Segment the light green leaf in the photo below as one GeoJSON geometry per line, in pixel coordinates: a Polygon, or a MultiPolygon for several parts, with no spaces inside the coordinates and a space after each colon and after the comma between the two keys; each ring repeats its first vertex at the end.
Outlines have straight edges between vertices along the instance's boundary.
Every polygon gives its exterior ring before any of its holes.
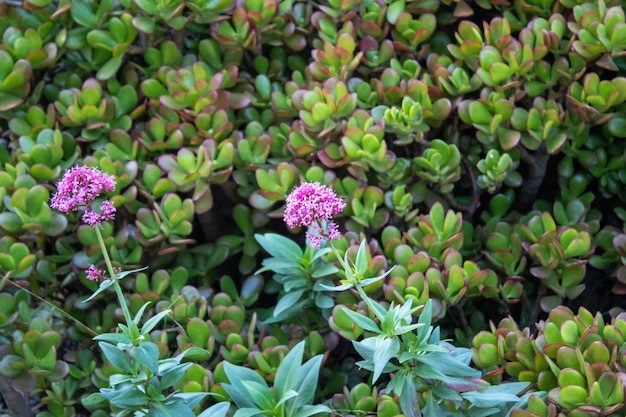
{"type": "Polygon", "coordinates": [[[276,373],[274,387],[280,399],[287,391],[293,389],[302,363],[302,358],[304,350],[304,341],[301,341],[292,348],[280,364],[276,373]]]}
{"type": "Polygon", "coordinates": [[[121,370],[127,373],[133,373],[132,366],[130,360],[124,351],[121,350],[109,343],[99,342],[98,344],[103,353],[106,358],[112,365],[121,370]]]}

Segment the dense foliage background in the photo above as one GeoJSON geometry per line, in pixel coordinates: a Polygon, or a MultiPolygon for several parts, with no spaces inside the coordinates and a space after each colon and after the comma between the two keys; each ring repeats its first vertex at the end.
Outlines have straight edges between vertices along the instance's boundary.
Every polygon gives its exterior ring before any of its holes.
{"type": "Polygon", "coordinates": [[[171,307],[172,319],[150,334],[164,358],[194,346],[206,348],[178,383],[178,390],[222,392],[224,361],[253,368],[270,383],[282,358],[299,340],[306,340],[305,358],[325,353],[316,401],[328,401],[336,414],[399,414],[398,400],[353,363],[360,358],[349,341],[368,335],[341,307],[374,317],[352,291],[328,292],[318,282],[332,285],[344,277],[330,252],[312,261],[310,252],[272,252],[268,232],[288,236],[304,248],[304,231],[287,229],[282,220],[283,199],[298,183],[316,181],[331,186],[348,205],[337,221],[346,235],[335,243],[342,255],[354,256],[362,238],[367,240],[367,274],[372,277],[394,268],[384,280],[365,288],[368,295],[382,305],[432,301],[434,319],[454,345],[472,347],[474,364],[489,382],[526,381],[541,394],[516,411],[518,415],[623,416],[626,359],[626,301],[626,192],[626,22],[623,2],[564,0],[332,0],[315,2],[288,0],[38,0],[6,1],[0,4],[0,348],[0,392],[15,416],[107,415],[106,405],[83,405],[81,399],[103,387],[116,368],[103,362],[92,336],[113,329],[121,318],[119,307],[108,295],[83,303],[98,285],[84,277],[88,265],[103,263],[93,229],[48,207],[55,183],[72,165],[89,165],[116,176],[117,188],[111,196],[118,210],[115,222],[102,228],[115,265],[126,270],[148,265],[150,269],[122,282],[133,313],[150,300],[146,317],[171,307]]]}

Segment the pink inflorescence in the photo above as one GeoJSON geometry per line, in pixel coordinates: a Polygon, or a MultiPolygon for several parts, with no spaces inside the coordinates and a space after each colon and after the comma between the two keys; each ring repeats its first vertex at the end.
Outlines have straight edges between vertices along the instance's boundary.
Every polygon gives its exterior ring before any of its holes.
{"type": "Polygon", "coordinates": [[[82,218],[83,222],[93,227],[103,222],[111,220],[115,218],[116,209],[111,201],[107,200],[102,202],[99,208],[100,213],[96,213],[95,211],[88,207],[83,214],[82,218]]]}
{"type": "MultiPolygon", "coordinates": [[[[95,281],[100,281],[104,280],[106,276],[106,272],[103,270],[97,269],[95,265],[91,264],[87,270],[86,269],[87,279],[95,281]]],[[[117,273],[121,272],[121,268],[114,268],[114,272],[117,273]]]]}
{"type": "Polygon", "coordinates": [[[336,195],[334,191],[328,187],[317,182],[311,183],[303,183],[292,191],[286,198],[286,206],[283,218],[286,224],[291,228],[301,226],[309,228],[306,234],[308,240],[313,247],[319,248],[322,242],[326,240],[339,239],[341,235],[338,230],[338,226],[332,221],[332,217],[336,214],[342,212],[346,205],[344,201],[336,195]],[[327,222],[326,228],[323,226],[327,222]]]}
{"type": "Polygon", "coordinates": [[[81,208],[85,210],[82,218],[85,223],[94,226],[99,224],[104,221],[113,220],[116,210],[111,201],[105,201],[99,206],[100,213],[98,214],[90,208],[91,203],[104,192],[115,190],[115,178],[111,175],[103,172],[96,168],[84,167],[74,167],[68,170],[57,184],[57,193],[54,194],[51,200],[51,207],[67,214],[72,211],[77,211],[81,208]]]}

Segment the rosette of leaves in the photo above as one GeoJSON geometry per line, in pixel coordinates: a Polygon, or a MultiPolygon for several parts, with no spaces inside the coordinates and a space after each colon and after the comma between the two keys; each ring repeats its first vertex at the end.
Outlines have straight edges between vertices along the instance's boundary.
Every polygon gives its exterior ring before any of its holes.
{"type": "Polygon", "coordinates": [[[513,226],[509,223],[501,221],[497,218],[494,218],[486,224],[483,232],[485,236],[485,249],[483,253],[489,262],[498,270],[506,274],[505,280],[502,284],[501,289],[501,295],[507,302],[514,303],[518,302],[523,290],[522,284],[523,279],[520,275],[524,273],[526,269],[527,259],[523,251],[521,238],[513,226]]]}
{"type": "Polygon", "coordinates": [[[424,75],[443,92],[450,96],[454,97],[461,96],[470,92],[475,91],[482,86],[482,82],[475,72],[470,73],[463,67],[458,65],[448,55],[437,55],[433,53],[428,58],[427,63],[428,73],[424,75]]]}
{"type": "Polygon", "coordinates": [[[546,100],[541,97],[536,97],[533,101],[532,107],[528,110],[519,106],[515,108],[511,117],[511,126],[517,131],[522,132],[521,143],[526,149],[533,150],[537,150],[544,143],[549,154],[554,154],[560,152],[565,145],[567,137],[566,131],[562,125],[562,121],[566,117],[562,108],[555,100],[546,100]]]}
{"type": "Polygon", "coordinates": [[[481,188],[485,189],[492,194],[498,190],[503,183],[511,187],[517,187],[521,185],[522,179],[521,175],[515,170],[519,162],[514,162],[509,153],[503,152],[501,156],[497,149],[490,149],[484,159],[482,159],[476,164],[477,168],[480,173],[477,177],[477,185],[481,188]]]}
{"type": "Polygon", "coordinates": [[[331,134],[338,129],[337,123],[341,120],[350,117],[356,108],[357,102],[356,93],[350,93],[345,83],[336,78],[330,78],[323,83],[322,86],[311,89],[300,89],[294,92],[291,98],[291,103],[294,109],[298,110],[298,114],[304,130],[319,138],[323,138],[331,134]]]}
{"type": "MultiPolygon", "coordinates": [[[[163,269],[155,270],[150,276],[144,272],[138,273],[134,283],[134,293],[128,295],[131,305],[129,306],[132,313],[136,314],[139,310],[146,302],[150,301],[156,303],[155,310],[160,311],[167,309],[162,307],[166,306],[172,310],[172,317],[179,322],[186,322],[189,317],[181,316],[176,314],[175,309],[179,304],[183,304],[187,297],[184,292],[190,288],[185,287],[189,277],[187,270],[182,267],[178,267],[170,272],[163,269]]],[[[204,312],[200,311],[196,311],[196,318],[202,318],[204,312]]]]}
{"type": "Polygon", "coordinates": [[[411,190],[407,190],[405,185],[399,185],[390,190],[385,193],[385,204],[395,215],[401,218],[409,225],[414,225],[417,220],[418,209],[413,208],[416,198],[414,198],[411,190]]]}
{"type": "Polygon", "coordinates": [[[479,66],[476,70],[477,75],[485,85],[503,90],[509,88],[519,85],[518,78],[525,76],[533,70],[534,62],[533,52],[529,44],[521,44],[516,41],[512,41],[507,45],[502,54],[493,46],[488,45],[482,48],[479,54],[478,59],[479,66]]]}
{"type": "Polygon", "coordinates": [[[406,95],[402,98],[401,107],[378,106],[371,110],[376,121],[384,118],[386,130],[396,134],[397,138],[393,143],[401,145],[405,145],[415,142],[421,142],[424,134],[432,127],[439,127],[451,112],[451,102],[446,98],[434,96],[434,100],[430,95],[428,86],[423,81],[411,80],[407,82],[406,95]]]}
{"type": "Polygon", "coordinates": [[[343,213],[350,219],[346,221],[346,226],[349,230],[356,231],[361,231],[365,228],[369,228],[377,230],[385,226],[389,220],[390,212],[385,206],[384,193],[380,187],[373,186],[359,187],[357,181],[352,178],[345,178],[337,186],[340,194],[349,196],[348,203],[343,213]]]}
{"type": "Polygon", "coordinates": [[[350,0],[346,1],[336,0],[329,0],[327,5],[321,6],[320,5],[320,9],[327,15],[335,19],[338,19],[345,15],[354,16],[354,10],[360,5],[361,1],[359,0],[350,0]]]}
{"type": "Polygon", "coordinates": [[[250,98],[247,94],[232,93],[225,90],[232,87],[237,83],[238,71],[237,66],[231,65],[218,72],[213,71],[205,62],[196,62],[189,66],[177,69],[163,67],[159,70],[154,78],[146,80],[141,83],[141,91],[151,100],[150,105],[155,106],[162,105],[179,113],[180,118],[185,121],[193,120],[205,107],[210,107],[211,113],[218,110],[241,109],[250,104],[250,98]]]}
{"type": "Polygon", "coordinates": [[[572,43],[573,49],[587,61],[596,61],[596,65],[607,69],[616,71],[618,68],[612,58],[623,56],[626,48],[626,21],[623,7],[616,5],[608,8],[604,0],[592,3],[585,3],[574,6],[573,11],[574,21],[569,22],[568,28],[578,36],[572,43]]]}
{"type": "MultiPolygon", "coordinates": [[[[18,242],[13,238],[9,236],[5,236],[0,239],[0,248],[2,249],[2,253],[0,256],[0,269],[4,275],[3,282],[6,277],[23,278],[28,277],[32,271],[32,268],[36,260],[35,254],[32,254],[28,246],[22,242],[18,242]]],[[[7,319],[7,315],[5,313],[5,320],[7,319]]]]}
{"type": "Polygon", "coordinates": [[[238,186],[237,193],[244,198],[248,198],[255,189],[256,191],[255,170],[266,164],[272,147],[272,138],[267,134],[261,134],[259,137],[253,134],[250,136],[238,138],[236,145],[237,149],[235,153],[234,162],[235,169],[232,175],[238,186]]]}
{"type": "Polygon", "coordinates": [[[507,151],[513,149],[519,142],[522,136],[520,132],[510,128],[510,120],[513,115],[514,107],[510,99],[507,99],[503,93],[486,89],[482,89],[480,100],[463,100],[458,103],[458,115],[462,122],[477,129],[476,136],[479,141],[485,145],[491,145],[497,142],[503,150],[507,151]]]}
{"type": "Polygon", "coordinates": [[[378,172],[382,172],[389,169],[394,160],[393,155],[389,153],[384,137],[384,129],[380,123],[375,123],[373,118],[366,111],[358,110],[348,119],[340,144],[331,142],[322,150],[318,154],[319,159],[328,167],[335,167],[349,164],[348,170],[357,178],[363,178],[365,172],[372,168],[378,172]]]}
{"type": "Polygon", "coordinates": [[[458,251],[463,246],[464,236],[462,229],[462,220],[461,213],[456,213],[451,210],[445,211],[443,205],[437,201],[431,208],[429,214],[420,214],[420,219],[415,227],[409,229],[405,235],[406,243],[426,252],[435,259],[440,259],[445,248],[452,248],[458,251]]]}
{"type": "Polygon", "coordinates": [[[455,36],[457,43],[448,45],[448,49],[453,57],[462,61],[472,70],[476,71],[479,66],[479,57],[484,45],[495,47],[497,51],[501,52],[512,41],[511,29],[509,21],[505,18],[495,17],[489,22],[483,22],[483,30],[481,30],[477,24],[469,20],[464,20],[460,22],[455,36]]]}
{"type": "Polygon", "coordinates": [[[73,138],[66,132],[62,133],[59,129],[54,130],[46,128],[38,132],[35,137],[27,136],[20,136],[18,140],[20,147],[17,153],[17,160],[28,165],[30,174],[38,181],[50,181],[59,177],[61,172],[61,165],[76,160],[78,156],[79,150],[73,138]]]}
{"type": "Polygon", "coordinates": [[[293,163],[281,162],[274,168],[268,168],[266,169],[260,168],[255,171],[255,175],[258,188],[250,194],[249,201],[253,208],[261,210],[269,210],[277,201],[284,201],[285,197],[296,184],[299,179],[298,171],[293,163]]]}
{"type": "Polygon", "coordinates": [[[342,81],[346,81],[358,66],[364,53],[362,52],[355,54],[356,43],[352,35],[347,33],[343,33],[337,37],[337,44],[335,45],[325,41],[323,50],[314,49],[312,52],[313,61],[308,67],[313,78],[319,81],[323,81],[332,78],[336,78],[342,81]]]}
{"type": "Polygon", "coordinates": [[[30,62],[24,59],[14,61],[10,54],[0,49],[0,112],[4,112],[12,109],[22,104],[24,100],[30,92],[30,83],[32,76],[32,66],[30,62]]]}
{"type": "MultiPolygon", "coordinates": [[[[236,7],[233,11],[230,19],[221,20],[214,32],[214,38],[227,50],[237,51],[248,50],[256,54],[260,53],[260,31],[257,31],[256,25],[252,18],[252,15],[248,13],[246,9],[242,7],[236,7]]],[[[271,18],[277,12],[277,7],[270,7],[267,11],[270,15],[257,13],[258,21],[263,22],[263,18],[271,18]]],[[[272,6],[277,6],[275,1],[269,0],[272,6]]],[[[262,4],[263,2],[255,2],[262,4]]]]}
{"type": "Polygon", "coordinates": [[[218,145],[213,139],[207,139],[194,151],[188,148],[181,148],[176,155],[168,154],[161,156],[158,160],[158,164],[167,175],[172,184],[176,186],[178,191],[185,192],[193,192],[192,196],[195,213],[202,213],[210,210],[213,205],[213,196],[211,190],[211,184],[223,184],[229,177],[233,169],[234,147],[231,141],[224,141],[218,145]]]}
{"type": "Polygon", "coordinates": [[[429,257],[426,253],[398,241],[390,238],[391,230],[385,229],[386,244],[385,251],[390,262],[394,264],[389,280],[384,286],[385,298],[389,301],[404,303],[411,297],[415,305],[424,305],[428,300],[432,301],[433,316],[439,319],[444,317],[449,306],[458,304],[464,297],[475,297],[480,295],[486,298],[490,298],[499,294],[497,275],[491,270],[479,268],[476,264],[470,261],[464,261],[460,253],[452,248],[446,249],[442,255],[439,263],[429,257]]]}
{"type": "Polygon", "coordinates": [[[576,81],[570,85],[567,96],[567,100],[571,110],[582,120],[588,124],[593,124],[597,125],[605,123],[613,117],[613,112],[615,108],[626,100],[626,78],[622,77],[616,77],[611,80],[601,80],[598,74],[594,72],[590,72],[585,75],[582,84],[576,81]]]}
{"type": "Polygon", "coordinates": [[[138,103],[137,93],[134,87],[127,85],[121,87],[114,92],[103,92],[102,85],[96,79],[90,78],[85,81],[80,89],[72,88],[63,90],[59,93],[58,98],[55,102],[55,107],[58,113],[58,119],[61,124],[80,134],[81,139],[100,145],[112,130],[119,129],[125,132],[130,130],[135,109],[138,103]]]}
{"type": "Polygon", "coordinates": [[[67,58],[77,67],[87,72],[97,71],[96,78],[106,80],[113,78],[119,70],[129,49],[137,37],[137,31],[133,25],[131,13],[122,13],[112,17],[108,15],[114,10],[115,6],[111,0],[102,0],[98,2],[90,2],[79,0],[71,4],[70,8],[71,17],[77,25],[69,29],[64,29],[57,35],[56,42],[68,49],[67,58]]]}
{"type": "Polygon", "coordinates": [[[304,33],[293,20],[294,12],[291,3],[281,2],[277,0],[246,0],[238,3],[232,14],[232,24],[225,21],[220,22],[215,38],[228,49],[245,48],[257,53],[262,45],[287,46],[296,51],[303,50],[307,43],[304,33]]]}
{"type": "MultiPolygon", "coordinates": [[[[356,24],[356,30],[359,36],[362,40],[368,37],[370,37],[378,42],[383,41],[389,30],[389,23],[386,18],[387,9],[388,7],[386,3],[382,1],[366,1],[360,2],[359,13],[361,21],[356,24]]],[[[361,49],[365,51],[365,61],[373,62],[371,53],[369,56],[366,48],[361,49]]]]}
{"type": "MultiPolygon", "coordinates": [[[[101,340],[98,344],[106,359],[110,363],[114,370],[109,377],[108,387],[101,387],[99,392],[94,393],[83,399],[83,405],[90,407],[96,407],[107,400],[112,410],[127,410],[148,415],[159,413],[170,415],[194,415],[192,409],[202,401],[209,393],[179,392],[169,393],[171,389],[183,376],[192,363],[191,362],[181,363],[187,356],[205,352],[199,348],[190,348],[174,357],[159,359],[159,350],[155,343],[143,340],[134,344],[121,342],[122,338],[118,334],[108,333],[99,335],[95,340],[101,340]],[[142,358],[136,364],[136,358],[142,358]],[[144,389],[145,385],[152,389],[144,389]]],[[[163,318],[161,313],[148,320],[139,328],[137,323],[134,323],[138,334],[148,334],[157,324],[156,318],[163,318]]],[[[203,415],[213,415],[214,408],[203,415]]]]}
{"type": "Polygon", "coordinates": [[[56,120],[56,114],[54,106],[55,105],[49,104],[45,111],[43,108],[36,106],[30,106],[26,111],[16,111],[14,117],[9,120],[9,127],[13,135],[17,137],[26,136],[30,138],[36,138],[40,131],[44,129],[54,129],[56,120]]]}
{"type": "Polygon", "coordinates": [[[431,183],[438,185],[438,190],[442,193],[449,193],[453,190],[455,182],[460,178],[461,170],[461,155],[455,144],[450,145],[439,139],[434,139],[429,143],[422,156],[413,159],[413,172],[421,178],[431,183]]]}
{"type": "Polygon", "coordinates": [[[270,271],[274,272],[272,278],[275,284],[266,286],[266,291],[271,293],[278,292],[278,301],[267,318],[261,317],[263,323],[281,322],[298,315],[306,314],[308,308],[315,306],[325,319],[329,317],[334,304],[333,300],[320,284],[332,285],[332,281],[327,278],[331,275],[336,274],[338,270],[333,264],[324,262],[322,258],[330,252],[331,248],[316,249],[308,244],[304,251],[291,240],[280,235],[274,234],[257,235],[254,237],[262,248],[272,256],[263,260],[261,269],[257,270],[255,274],[270,271]]]}
{"type": "Polygon", "coordinates": [[[341,285],[338,287],[330,287],[335,291],[342,291],[351,287],[355,282],[359,284],[364,292],[369,293],[374,293],[380,289],[383,285],[382,278],[389,274],[387,266],[387,261],[383,255],[376,246],[376,242],[372,241],[369,246],[364,239],[358,245],[358,235],[354,232],[350,232],[340,239],[332,241],[335,249],[331,254],[329,258],[343,265],[352,265],[351,270],[339,270],[337,273],[341,285]]]}
{"type": "MultiPolygon", "coordinates": [[[[422,13],[418,17],[406,11],[396,14],[394,11],[398,9],[390,6],[387,13],[387,19],[391,25],[391,34],[395,43],[401,47],[415,52],[419,46],[431,38],[436,28],[437,20],[434,14],[430,13],[422,13]]],[[[395,4],[405,4],[399,1],[395,4]]]]}
{"type": "MultiPolygon", "coordinates": [[[[387,69],[390,61],[396,57],[396,52],[394,49],[392,40],[387,39],[383,39],[379,41],[370,36],[364,36],[359,43],[360,48],[364,53],[362,60],[363,65],[359,70],[364,66],[373,69],[387,69]]],[[[372,4],[376,4],[374,1],[372,4]]]]}
{"type": "Polygon", "coordinates": [[[4,210],[0,215],[0,227],[5,230],[10,234],[20,236],[32,235],[38,240],[44,237],[39,234],[44,233],[49,236],[56,236],[62,233],[67,225],[67,218],[60,213],[51,209],[48,204],[50,197],[49,191],[42,185],[37,184],[29,188],[19,187],[11,194],[10,199],[5,199],[4,203],[5,205],[4,210]]]}
{"type": "MultiPolygon", "coordinates": [[[[164,28],[158,26],[163,25],[176,30],[181,30],[188,21],[188,17],[181,15],[185,7],[185,3],[181,0],[168,0],[164,1],[146,0],[134,0],[131,2],[138,6],[140,11],[137,15],[133,17],[132,22],[135,28],[144,33],[162,35],[164,28]]],[[[129,8],[131,0],[124,0],[125,7],[129,8]]]]}
{"type": "Polygon", "coordinates": [[[49,40],[52,36],[55,24],[52,22],[47,22],[35,30],[30,28],[23,30],[12,26],[6,29],[3,34],[3,43],[0,48],[10,53],[15,61],[22,59],[29,61],[33,69],[42,69],[53,65],[58,57],[58,49],[56,43],[52,42],[48,42],[44,44],[44,39],[49,40]]]}
{"type": "Polygon", "coordinates": [[[540,96],[548,88],[552,88],[562,84],[562,79],[568,80],[572,78],[572,68],[582,64],[581,60],[572,59],[571,64],[568,59],[562,56],[563,52],[562,42],[567,25],[564,17],[560,14],[552,14],[548,20],[542,17],[535,17],[519,32],[518,39],[523,45],[531,45],[534,64],[532,72],[523,78],[523,88],[532,97],[540,96]],[[541,58],[549,52],[554,53],[554,60],[541,58]]]}
{"type": "Polygon", "coordinates": [[[194,215],[194,204],[192,200],[188,199],[182,200],[177,194],[166,194],[162,199],[160,204],[155,203],[153,209],[145,208],[141,208],[137,213],[136,220],[136,224],[138,231],[138,238],[143,245],[148,246],[152,245],[167,239],[170,244],[175,245],[183,245],[195,242],[185,237],[192,233],[191,221],[194,215]]]}
{"type": "MultiPolygon", "coordinates": [[[[181,323],[188,323],[191,319],[202,320],[204,324],[197,323],[190,327],[197,326],[201,329],[211,325],[208,322],[204,321],[208,314],[208,302],[206,297],[195,287],[190,285],[186,285],[189,277],[188,271],[181,266],[168,273],[160,269],[154,273],[149,283],[153,296],[155,291],[162,291],[166,296],[157,301],[155,307],[155,311],[162,311],[171,307],[171,314],[173,319],[181,323]]],[[[184,345],[189,339],[189,334],[179,340],[177,337],[177,344],[180,346],[184,345]]],[[[138,277],[139,280],[137,288],[146,288],[146,281],[138,277]]],[[[202,333],[200,333],[198,340],[202,340],[202,333]]],[[[212,335],[213,330],[209,329],[212,335]]]]}
{"type": "MultiPolygon", "coordinates": [[[[192,139],[197,137],[197,132],[192,123],[182,122],[176,112],[170,111],[160,111],[160,114],[152,118],[145,123],[141,131],[135,130],[132,133],[146,150],[151,153],[155,153],[159,154],[169,150],[180,150],[186,144],[190,144],[192,139]]],[[[162,106],[159,110],[166,110],[162,106]]]]}
{"type": "Polygon", "coordinates": [[[586,231],[580,231],[570,227],[562,226],[558,227],[550,213],[545,212],[522,220],[517,226],[518,232],[523,241],[523,246],[528,253],[530,259],[534,260],[535,264],[530,270],[531,274],[540,280],[540,284],[554,291],[555,295],[541,296],[540,305],[544,311],[548,311],[560,304],[561,300],[566,297],[570,299],[576,298],[584,290],[585,285],[581,283],[585,275],[587,259],[591,252],[592,246],[590,234],[586,231]]]}
{"type": "Polygon", "coordinates": [[[472,339],[472,359],[477,366],[487,371],[486,379],[497,381],[501,379],[502,370],[507,374],[521,381],[533,383],[535,388],[541,391],[551,390],[556,384],[556,379],[549,365],[531,333],[529,328],[520,329],[518,325],[511,317],[501,319],[497,327],[491,322],[489,331],[481,331],[472,339]]]}
{"type": "Polygon", "coordinates": [[[383,69],[379,77],[371,77],[369,83],[360,78],[353,78],[349,80],[348,85],[351,90],[357,93],[357,100],[359,108],[366,109],[374,108],[381,103],[387,106],[400,104],[406,93],[405,89],[406,85],[403,81],[399,73],[394,69],[390,67],[383,69]]]}

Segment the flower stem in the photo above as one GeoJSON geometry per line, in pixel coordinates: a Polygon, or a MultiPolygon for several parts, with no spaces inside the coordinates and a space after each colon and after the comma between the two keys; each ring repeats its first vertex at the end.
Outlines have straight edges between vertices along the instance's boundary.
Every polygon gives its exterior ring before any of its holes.
{"type": "Polygon", "coordinates": [[[110,276],[113,281],[113,286],[117,296],[120,307],[121,306],[126,323],[126,324],[130,329],[132,321],[131,316],[118,279],[117,278],[101,233],[99,224],[94,227],[98,240],[105,262],[108,272],[110,276]]]}

